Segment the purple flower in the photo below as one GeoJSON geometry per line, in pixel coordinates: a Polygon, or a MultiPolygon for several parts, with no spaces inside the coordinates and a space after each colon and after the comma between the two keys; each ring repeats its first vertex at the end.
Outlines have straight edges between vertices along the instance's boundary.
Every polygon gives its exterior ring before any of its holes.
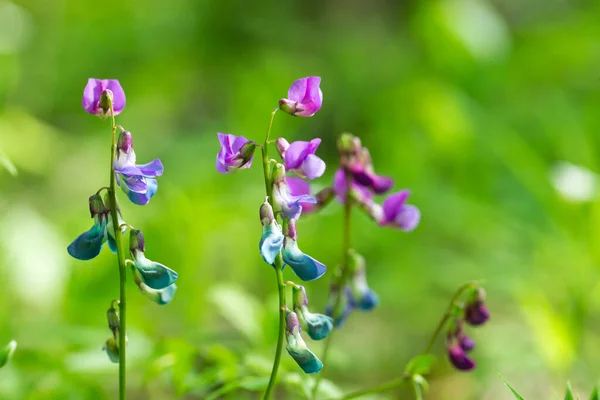
{"type": "Polygon", "coordinates": [[[285,175],[285,168],[282,164],[278,164],[274,167],[272,175],[273,187],[272,194],[274,203],[277,207],[287,218],[295,220],[299,218],[303,210],[302,203],[307,203],[316,204],[316,199],[308,194],[293,195],[287,183],[287,179],[285,175]]]}
{"type": "MultiPolygon", "coordinates": [[[[309,182],[297,177],[286,177],[286,181],[291,195],[296,197],[303,196],[311,196],[311,190],[309,182]]],[[[302,208],[302,212],[307,213],[313,212],[317,209],[317,205],[313,203],[307,202],[299,202],[302,208]]]]}
{"type": "Polygon", "coordinates": [[[233,173],[240,169],[250,168],[252,163],[256,143],[248,140],[242,136],[237,136],[230,134],[226,134],[218,133],[218,137],[221,147],[216,159],[216,167],[218,172],[224,174],[233,173]]]}
{"type": "Polygon", "coordinates": [[[112,100],[114,115],[118,115],[125,107],[126,100],[124,92],[118,80],[109,79],[105,80],[90,78],[84,90],[82,101],[83,108],[89,113],[105,118],[110,116],[110,106],[108,99],[112,100]]]}
{"type": "Polygon", "coordinates": [[[291,115],[298,116],[309,117],[313,115],[321,108],[323,96],[320,86],[321,78],[316,75],[296,80],[291,86],[288,92],[288,98],[284,98],[279,101],[279,108],[283,111],[291,115]]]}
{"type": "Polygon", "coordinates": [[[467,371],[472,370],[475,366],[475,362],[467,356],[464,350],[457,343],[453,343],[447,346],[447,353],[450,361],[457,370],[463,371],[467,371]]]}
{"type": "MultiPolygon", "coordinates": [[[[334,180],[333,187],[336,194],[337,199],[341,204],[345,203],[347,187],[347,183],[346,174],[343,168],[339,168],[334,175],[334,180]]],[[[351,197],[360,203],[363,203],[371,201],[374,195],[369,191],[367,187],[363,186],[354,179],[353,179],[350,187],[351,191],[350,193],[351,197]]]]}
{"type": "Polygon", "coordinates": [[[412,205],[404,204],[411,192],[407,190],[403,190],[387,197],[383,204],[381,220],[378,222],[382,226],[392,226],[404,231],[411,231],[416,228],[420,220],[420,212],[418,208],[412,205]]]}
{"type": "Polygon", "coordinates": [[[147,164],[136,164],[136,155],[132,145],[132,136],[130,132],[123,130],[119,137],[117,145],[117,152],[113,167],[117,177],[117,183],[133,203],[139,205],[146,205],[157,191],[158,184],[155,178],[162,175],[164,170],[162,162],[158,158],[147,164]]]}
{"type": "Polygon", "coordinates": [[[469,337],[465,334],[463,332],[460,336],[459,334],[458,341],[459,345],[464,352],[469,352],[475,348],[475,342],[469,337]]]}
{"type": "Polygon", "coordinates": [[[286,170],[296,173],[298,176],[312,180],[322,176],[326,168],[325,162],[314,154],[321,142],[321,139],[315,138],[309,142],[303,141],[296,141],[290,144],[282,138],[277,140],[277,148],[285,163],[286,170]]]}
{"type": "Polygon", "coordinates": [[[489,312],[484,304],[485,296],[485,292],[483,288],[477,288],[471,296],[471,297],[467,302],[465,306],[464,313],[465,321],[469,324],[474,326],[478,326],[484,324],[490,318],[489,312]]]}

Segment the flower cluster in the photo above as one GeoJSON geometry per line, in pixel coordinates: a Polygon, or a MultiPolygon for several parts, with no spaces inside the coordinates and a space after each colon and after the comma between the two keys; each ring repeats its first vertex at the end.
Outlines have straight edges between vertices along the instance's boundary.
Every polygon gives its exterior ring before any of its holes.
{"type": "MultiPolygon", "coordinates": [[[[123,288],[127,264],[131,265],[135,281],[142,293],[158,304],[165,304],[171,301],[176,290],[177,273],[163,265],[145,258],[145,244],[143,234],[122,219],[114,187],[118,185],[133,204],[146,205],[157,192],[158,184],[156,178],[162,175],[164,170],[161,160],[156,159],[146,164],[137,164],[131,133],[115,123],[115,116],[121,113],[125,106],[125,93],[117,80],[90,79],[84,90],[82,105],[87,112],[103,119],[111,117],[112,137],[111,172],[109,186],[102,188],[89,198],[89,208],[93,223],[91,228],[77,237],[67,248],[68,253],[73,257],[80,260],[90,260],[99,255],[105,241],[113,253],[118,253],[118,257],[121,281],[123,288]],[[125,260],[126,255],[121,247],[121,237],[127,229],[131,229],[129,244],[131,260],[125,260]],[[104,198],[100,193],[106,189],[104,198]],[[117,139],[117,128],[120,132],[117,139]]],[[[111,361],[119,363],[120,329],[119,316],[114,305],[117,299],[111,306],[107,314],[113,336],[107,340],[104,347],[111,361]]]]}
{"type": "MultiPolygon", "coordinates": [[[[315,154],[322,140],[318,138],[307,141],[297,141],[290,143],[284,138],[279,138],[275,141],[281,162],[267,158],[268,135],[263,146],[242,136],[218,133],[220,148],[216,158],[216,168],[219,173],[228,174],[251,167],[254,153],[258,147],[263,151],[263,163],[267,192],[267,196],[260,208],[259,214],[262,227],[262,234],[259,243],[259,252],[264,261],[278,270],[289,265],[295,275],[303,281],[314,281],[326,273],[326,266],[300,249],[296,224],[303,212],[310,211],[319,200],[308,193],[309,185],[305,179],[312,180],[322,176],[326,168],[325,162],[315,154]],[[297,193],[297,186],[304,186],[308,190],[304,193],[297,193]]],[[[289,353],[306,373],[316,373],[322,368],[322,364],[307,347],[300,334],[302,322],[312,339],[319,340],[327,336],[333,325],[331,318],[320,314],[309,313],[305,289],[288,281],[294,288],[294,311],[289,310],[285,305],[285,297],[280,293],[280,305],[286,309],[286,328],[287,349],[289,353]]],[[[323,98],[319,77],[306,77],[294,82],[288,92],[288,97],[280,100],[278,109],[294,116],[311,117],[321,108],[323,98]]],[[[280,282],[280,287],[287,285],[280,282]]]]}
{"type": "Polygon", "coordinates": [[[485,296],[485,292],[483,288],[479,287],[471,291],[464,307],[460,308],[461,313],[456,317],[449,326],[447,333],[446,345],[448,357],[453,366],[457,369],[463,371],[471,370],[475,367],[475,363],[467,354],[475,348],[475,342],[464,332],[464,325],[479,326],[485,323],[489,318],[489,312],[484,304],[485,296]]]}

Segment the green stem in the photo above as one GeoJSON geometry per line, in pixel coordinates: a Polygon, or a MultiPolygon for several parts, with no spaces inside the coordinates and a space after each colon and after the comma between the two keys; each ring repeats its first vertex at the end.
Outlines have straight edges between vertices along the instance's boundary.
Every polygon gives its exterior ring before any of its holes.
{"type": "MultiPolygon", "coordinates": [[[[334,317],[341,305],[342,297],[348,273],[348,264],[349,252],[351,244],[351,225],[352,203],[350,195],[352,176],[346,171],[346,190],[344,206],[343,239],[342,237],[342,262],[340,266],[341,271],[338,271],[337,292],[336,300],[332,309],[334,317]]],[[[324,368],[327,364],[328,355],[332,340],[334,329],[329,334],[325,340],[324,346],[321,358],[324,368]]],[[[313,388],[311,398],[316,400],[319,386],[325,372],[323,370],[316,378],[313,388]]]]}
{"type": "MultiPolygon", "coordinates": [[[[279,320],[278,337],[275,355],[269,382],[263,398],[263,400],[268,400],[274,389],[282,354],[284,338],[285,338],[285,309],[286,305],[285,292],[285,285],[282,272],[283,264],[281,253],[276,257],[274,266],[277,282],[279,305],[279,320]]],[[[274,209],[272,194],[271,167],[268,156],[268,146],[270,133],[274,117],[278,109],[276,109],[272,112],[264,143],[261,149],[262,153],[264,177],[266,193],[269,202],[274,209]]]]}
{"type": "Polygon", "coordinates": [[[119,302],[120,318],[119,349],[119,400],[125,400],[126,398],[126,323],[126,270],[125,255],[122,244],[122,234],[119,228],[118,211],[115,188],[116,184],[116,179],[113,166],[115,158],[117,142],[116,133],[116,127],[113,106],[111,99],[110,103],[112,127],[112,136],[109,195],[111,215],[117,251],[120,285],[120,298],[119,302]]]}
{"type": "MultiPolygon", "coordinates": [[[[439,336],[449,319],[453,315],[452,312],[455,304],[463,293],[467,290],[477,285],[477,282],[472,281],[459,287],[451,299],[447,308],[444,314],[440,320],[429,341],[427,346],[422,354],[429,354],[439,336]]],[[[345,400],[352,399],[375,393],[379,393],[395,389],[403,384],[412,377],[410,374],[404,374],[402,377],[372,388],[354,392],[343,397],[339,400],[345,400]]],[[[415,392],[417,395],[417,400],[419,400],[420,393],[415,392]]]]}

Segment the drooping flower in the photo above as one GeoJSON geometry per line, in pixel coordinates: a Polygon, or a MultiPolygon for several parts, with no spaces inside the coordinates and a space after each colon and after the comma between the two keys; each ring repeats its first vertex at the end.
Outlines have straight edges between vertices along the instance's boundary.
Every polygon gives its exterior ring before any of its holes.
{"type": "Polygon", "coordinates": [[[282,138],[277,139],[277,148],[281,156],[284,161],[286,170],[296,173],[298,176],[312,180],[322,176],[326,168],[326,164],[322,159],[315,155],[315,153],[321,142],[321,138],[315,138],[309,142],[303,141],[296,141],[290,144],[282,138]]]}
{"type": "Polygon", "coordinates": [[[490,318],[489,312],[486,307],[484,303],[485,297],[485,290],[480,287],[475,290],[471,295],[464,308],[465,321],[469,324],[474,326],[478,326],[483,324],[490,318]]]}
{"type": "Polygon", "coordinates": [[[114,115],[117,115],[124,109],[126,101],[124,92],[118,80],[109,79],[105,80],[90,78],[84,90],[82,101],[83,108],[90,114],[97,115],[103,119],[111,115],[110,102],[112,102],[114,115]]]}
{"type": "Polygon", "coordinates": [[[311,313],[308,308],[308,300],[304,286],[293,286],[293,307],[301,323],[306,329],[312,340],[321,340],[328,336],[333,328],[333,320],[331,317],[321,314],[311,313]]]}
{"type": "Polygon", "coordinates": [[[151,289],[158,290],[162,290],[174,284],[178,277],[177,272],[159,263],[150,260],[145,257],[145,242],[143,234],[140,230],[132,229],[130,233],[130,252],[133,259],[134,266],[141,277],[143,283],[151,289]]]}
{"type": "Polygon", "coordinates": [[[103,244],[106,240],[107,223],[110,216],[110,211],[99,194],[94,194],[89,199],[89,206],[91,217],[95,220],[92,228],[78,236],[67,248],[68,253],[73,257],[80,260],[90,260],[96,257],[100,252],[103,244]]]}
{"type": "Polygon", "coordinates": [[[221,147],[216,159],[216,167],[218,172],[224,174],[233,173],[240,169],[245,169],[251,167],[253,157],[256,146],[255,142],[249,140],[242,136],[237,136],[230,134],[226,134],[218,133],[218,137],[221,147]]]}
{"type": "Polygon", "coordinates": [[[309,76],[311,77],[302,78],[297,80],[293,83],[288,91],[288,98],[282,98],[279,102],[279,108],[290,115],[308,117],[312,116],[321,108],[323,99],[323,94],[319,86],[320,86],[321,78],[317,76],[309,76]]]}
{"type": "Polygon", "coordinates": [[[325,314],[333,318],[334,326],[338,329],[342,327],[346,319],[356,307],[352,295],[350,288],[346,286],[340,291],[339,286],[336,282],[330,285],[330,290],[328,302],[325,310],[325,314]],[[338,303],[338,297],[340,298],[338,303]]]}
{"type": "Polygon", "coordinates": [[[392,226],[404,231],[411,231],[416,228],[420,220],[420,212],[418,208],[412,205],[405,204],[407,199],[410,194],[409,190],[403,190],[387,197],[383,204],[382,212],[383,212],[379,225],[384,226],[392,226]]]}
{"type": "Polygon", "coordinates": [[[136,164],[136,155],[132,145],[132,136],[130,132],[122,130],[117,143],[117,151],[114,163],[114,170],[117,177],[117,183],[132,202],[138,205],[146,205],[157,191],[158,184],[155,178],[162,175],[164,171],[163,163],[158,158],[147,164],[136,164]]]}
{"type": "Polygon", "coordinates": [[[273,213],[273,209],[266,199],[260,208],[260,217],[263,228],[263,232],[259,244],[260,253],[263,258],[269,265],[273,265],[273,264],[283,245],[284,238],[281,227],[275,218],[273,213]]]}
{"type": "Polygon", "coordinates": [[[305,373],[310,374],[317,373],[322,369],[323,365],[322,363],[313,352],[309,350],[301,336],[301,327],[296,313],[290,310],[286,310],[286,330],[285,334],[287,343],[286,349],[290,355],[302,369],[305,373]]]}
{"type": "Polygon", "coordinates": [[[296,196],[292,195],[290,188],[288,186],[285,171],[285,167],[281,164],[276,164],[272,173],[272,181],[273,185],[272,190],[273,201],[276,206],[276,210],[280,211],[288,218],[295,220],[300,217],[303,208],[301,203],[308,203],[315,204],[317,199],[307,194],[303,194],[296,196]]]}
{"type": "Polygon", "coordinates": [[[285,264],[290,266],[295,274],[304,281],[311,281],[320,278],[326,271],[326,266],[310,256],[302,252],[299,248],[297,242],[297,234],[294,220],[290,219],[284,227],[284,240],[282,254],[283,260],[285,264]]]}
{"type": "Polygon", "coordinates": [[[454,341],[447,346],[447,351],[448,357],[453,366],[457,369],[461,371],[467,371],[471,370],[475,367],[475,363],[472,359],[468,357],[465,351],[458,343],[454,341]]]}
{"type": "Polygon", "coordinates": [[[351,291],[355,306],[359,309],[364,311],[368,311],[374,308],[379,302],[379,296],[368,286],[366,276],[366,261],[364,257],[352,249],[348,251],[348,267],[350,274],[349,287],[351,291]]]}

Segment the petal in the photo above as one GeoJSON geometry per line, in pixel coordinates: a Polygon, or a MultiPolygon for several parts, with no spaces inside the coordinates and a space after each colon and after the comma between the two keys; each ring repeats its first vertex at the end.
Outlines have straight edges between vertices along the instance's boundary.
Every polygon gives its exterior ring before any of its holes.
{"type": "Polygon", "coordinates": [[[399,228],[404,231],[411,231],[415,229],[418,225],[420,221],[421,216],[420,211],[416,206],[410,205],[404,205],[394,220],[393,225],[399,228]]]}
{"type": "Polygon", "coordinates": [[[384,221],[390,222],[394,221],[397,216],[400,212],[411,192],[407,190],[404,190],[393,194],[387,197],[383,203],[384,221]]]}
{"type": "Polygon", "coordinates": [[[393,179],[385,176],[375,175],[374,176],[371,183],[371,187],[376,194],[381,194],[385,193],[392,188],[394,183],[393,179]]]}
{"type": "Polygon", "coordinates": [[[137,254],[134,260],[134,264],[141,276],[144,283],[150,288],[158,290],[163,289],[171,285],[177,280],[178,276],[177,272],[157,262],[152,261],[148,259],[140,252],[136,252],[137,254]]]}
{"type": "Polygon", "coordinates": [[[457,345],[453,345],[447,349],[449,359],[455,368],[462,371],[467,371],[472,370],[475,366],[475,362],[467,356],[463,350],[457,345]]]}
{"type": "Polygon", "coordinates": [[[275,259],[279,253],[283,244],[284,238],[278,223],[274,219],[271,224],[266,228],[265,228],[260,240],[259,245],[260,254],[268,265],[273,265],[275,259]]]}
{"type": "Polygon", "coordinates": [[[173,300],[177,288],[177,284],[173,284],[163,289],[159,290],[155,290],[150,288],[142,283],[140,287],[141,292],[145,295],[151,300],[159,305],[163,305],[167,304],[173,300]]]}
{"type": "Polygon", "coordinates": [[[90,78],[84,90],[82,101],[83,108],[89,113],[96,115],[98,112],[98,104],[100,96],[103,90],[102,84],[102,80],[90,78]]]}
{"type": "Polygon", "coordinates": [[[326,266],[313,258],[303,253],[297,246],[297,242],[287,236],[284,241],[284,246],[282,254],[284,262],[291,267],[293,271],[298,277],[304,281],[311,281],[320,278],[326,271],[326,266]]]}
{"type": "Polygon", "coordinates": [[[286,178],[286,182],[288,186],[291,196],[310,195],[311,190],[310,187],[310,183],[298,177],[291,176],[286,178]]]}
{"type": "Polygon", "coordinates": [[[239,152],[243,145],[247,143],[249,140],[242,136],[237,136],[231,135],[233,140],[232,143],[231,147],[233,152],[235,153],[239,152]]]}
{"type": "Polygon", "coordinates": [[[301,170],[302,168],[303,175],[312,180],[313,179],[321,177],[325,171],[326,165],[324,161],[315,155],[311,154],[306,159],[302,165],[301,170]]]}
{"type": "Polygon", "coordinates": [[[121,185],[122,190],[126,193],[131,202],[137,205],[147,205],[156,192],[158,187],[158,183],[155,179],[147,178],[146,181],[147,187],[147,191],[144,193],[139,193],[129,190],[126,185],[121,185]]]}
{"type": "Polygon", "coordinates": [[[307,331],[312,340],[321,340],[328,336],[333,328],[333,320],[331,317],[321,314],[304,313],[303,316],[305,321],[307,325],[307,331]]]}
{"type": "Polygon", "coordinates": [[[305,160],[310,154],[314,154],[321,142],[321,139],[315,138],[309,142],[303,141],[296,141],[291,143],[284,156],[285,166],[287,170],[298,168],[302,165],[305,160]]]}
{"type": "Polygon", "coordinates": [[[288,346],[286,346],[286,349],[290,355],[296,362],[306,374],[311,374],[318,373],[323,367],[322,363],[314,353],[307,348],[300,351],[296,351],[292,349],[288,346]]]}
{"type": "Polygon", "coordinates": [[[113,103],[114,115],[117,115],[124,109],[126,101],[125,94],[118,80],[109,79],[103,81],[105,88],[111,90],[113,94],[113,103]]]}
{"type": "Polygon", "coordinates": [[[94,226],[89,230],[78,236],[67,248],[68,253],[73,257],[80,260],[90,260],[96,257],[100,252],[105,239],[105,226],[94,224],[94,226]]]}
{"type": "Polygon", "coordinates": [[[157,158],[151,162],[146,164],[136,165],[136,166],[141,172],[144,176],[149,177],[153,177],[160,176],[164,173],[164,168],[161,160],[157,158]]]}
{"type": "Polygon", "coordinates": [[[145,178],[141,175],[130,175],[120,174],[120,186],[125,185],[131,191],[139,193],[145,193],[147,190],[147,182],[145,178]]]}
{"type": "Polygon", "coordinates": [[[373,290],[369,289],[360,296],[360,297],[356,299],[356,304],[359,309],[363,311],[367,311],[371,310],[377,306],[379,302],[379,297],[373,290]]]}
{"type": "Polygon", "coordinates": [[[293,82],[291,86],[288,91],[288,99],[297,102],[301,102],[305,97],[307,93],[308,83],[309,78],[308,77],[304,78],[301,78],[293,82]]]}

